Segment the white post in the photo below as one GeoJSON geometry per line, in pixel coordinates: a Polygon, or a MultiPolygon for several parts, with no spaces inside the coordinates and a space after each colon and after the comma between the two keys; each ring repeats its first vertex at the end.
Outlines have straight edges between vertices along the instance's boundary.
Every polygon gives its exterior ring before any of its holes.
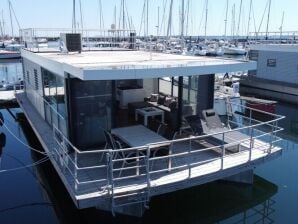
{"type": "Polygon", "coordinates": [[[225,149],[225,140],[224,142],[225,137],[225,133],[221,134],[223,135],[222,140],[222,149],[221,164],[221,169],[222,171],[224,167],[224,163],[225,149]]]}
{"type": "Polygon", "coordinates": [[[78,189],[77,181],[78,183],[77,174],[77,160],[78,160],[77,156],[77,152],[75,149],[75,153],[74,157],[75,155],[74,161],[75,159],[74,163],[75,161],[75,168],[74,166],[75,172],[75,189],[76,193],[78,189]]]}

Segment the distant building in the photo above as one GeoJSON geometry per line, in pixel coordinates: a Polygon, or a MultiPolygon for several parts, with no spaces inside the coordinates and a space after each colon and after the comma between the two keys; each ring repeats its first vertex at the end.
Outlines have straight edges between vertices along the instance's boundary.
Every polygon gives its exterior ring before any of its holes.
{"type": "Polygon", "coordinates": [[[247,77],[244,77],[241,81],[241,93],[244,94],[258,95],[272,99],[292,103],[298,103],[298,45],[274,45],[269,44],[267,45],[256,45],[252,46],[249,55],[249,59],[252,60],[257,61],[257,70],[249,72],[247,77]]]}

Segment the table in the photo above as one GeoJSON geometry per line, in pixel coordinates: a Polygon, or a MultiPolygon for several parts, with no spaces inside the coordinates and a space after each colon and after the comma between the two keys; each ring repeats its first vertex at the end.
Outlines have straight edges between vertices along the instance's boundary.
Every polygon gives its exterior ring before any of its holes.
{"type": "Polygon", "coordinates": [[[135,116],[135,120],[138,121],[138,115],[142,115],[144,118],[144,125],[147,126],[148,124],[148,117],[162,116],[161,117],[162,123],[164,123],[164,111],[158,108],[154,107],[145,107],[147,108],[136,109],[135,116]]]}
{"type": "MultiPolygon", "coordinates": [[[[163,142],[168,141],[168,139],[164,138],[165,137],[159,135],[151,130],[142,125],[134,125],[136,126],[131,126],[127,127],[112,129],[111,132],[113,134],[120,138],[121,140],[127,144],[132,147],[140,147],[145,146],[152,143],[163,142]]],[[[164,146],[168,146],[171,144],[169,143],[165,143],[164,146]]],[[[137,175],[139,175],[139,168],[137,168],[137,175]]],[[[137,151],[137,157],[139,156],[138,153],[140,151],[137,151]]],[[[139,160],[136,161],[139,163],[139,160]]],[[[170,165],[170,160],[169,163],[170,165]]]]}

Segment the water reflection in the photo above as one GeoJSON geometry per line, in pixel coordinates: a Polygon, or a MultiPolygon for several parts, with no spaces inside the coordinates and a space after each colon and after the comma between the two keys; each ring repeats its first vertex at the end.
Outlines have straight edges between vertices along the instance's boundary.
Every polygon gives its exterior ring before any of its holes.
{"type": "MultiPolygon", "coordinates": [[[[142,219],[118,215],[114,218],[111,213],[92,209],[77,210],[67,192],[61,181],[50,162],[36,168],[36,175],[43,188],[44,193],[51,201],[56,214],[61,223],[185,223],[232,223],[236,220],[236,223],[253,223],[257,220],[261,219],[266,220],[271,220],[270,216],[274,210],[271,206],[275,206],[271,197],[276,194],[278,189],[277,186],[256,175],[255,180],[252,186],[227,183],[222,181],[214,182],[189,189],[168,194],[152,198],[150,205],[150,209],[146,211],[142,219]]],[[[22,128],[31,146],[39,149],[40,145],[27,122],[22,122],[22,128]]],[[[34,162],[40,160],[40,156],[32,151],[31,156],[34,162]]]]}
{"type": "Polygon", "coordinates": [[[0,136],[0,169],[1,171],[2,160],[3,148],[5,147],[6,143],[6,135],[3,133],[1,133],[0,136]]]}
{"type": "Polygon", "coordinates": [[[2,82],[9,83],[13,83],[17,81],[18,80],[23,78],[22,67],[21,61],[19,59],[17,60],[6,60],[8,61],[2,60],[0,62],[0,81],[2,82]]]}

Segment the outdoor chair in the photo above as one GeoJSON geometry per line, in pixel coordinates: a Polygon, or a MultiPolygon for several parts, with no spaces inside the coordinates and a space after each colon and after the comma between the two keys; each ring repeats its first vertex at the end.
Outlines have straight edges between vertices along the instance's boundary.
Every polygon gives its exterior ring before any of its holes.
{"type": "MultiPolygon", "coordinates": [[[[161,123],[158,128],[157,131],[158,134],[168,139],[168,140],[172,140],[176,139],[178,132],[176,131],[170,130],[167,124],[163,123],[161,123]]],[[[173,144],[172,142],[171,144],[162,146],[154,150],[151,157],[159,157],[168,156],[172,154],[173,144]]],[[[154,165],[153,160],[151,164],[151,170],[153,166],[154,165]]],[[[172,164],[168,165],[171,166],[171,165],[172,164]]]]}
{"type": "MultiPolygon", "coordinates": [[[[123,169],[126,165],[132,165],[137,163],[136,159],[131,159],[131,157],[136,157],[136,152],[129,152],[127,153],[121,150],[122,149],[123,149],[123,143],[122,145],[120,141],[115,140],[111,133],[107,132],[109,131],[104,130],[104,133],[107,141],[107,145],[111,147],[112,150],[119,150],[121,151],[118,151],[114,154],[112,159],[121,159],[122,164],[119,173],[119,177],[121,176],[123,169]]],[[[145,156],[142,152],[138,152],[139,156],[145,158],[145,156]]]]}
{"type": "Polygon", "coordinates": [[[230,145],[225,149],[235,152],[238,152],[240,148],[240,144],[239,142],[250,139],[249,138],[249,136],[244,134],[239,131],[232,131],[232,129],[227,128],[221,121],[218,115],[213,109],[208,109],[210,110],[203,110],[202,112],[203,120],[201,120],[201,124],[203,133],[206,134],[213,134],[209,139],[215,143],[220,144],[226,144],[230,145]],[[224,140],[223,137],[223,131],[224,133],[224,140]],[[222,133],[220,134],[215,134],[217,133],[222,133]]]}

